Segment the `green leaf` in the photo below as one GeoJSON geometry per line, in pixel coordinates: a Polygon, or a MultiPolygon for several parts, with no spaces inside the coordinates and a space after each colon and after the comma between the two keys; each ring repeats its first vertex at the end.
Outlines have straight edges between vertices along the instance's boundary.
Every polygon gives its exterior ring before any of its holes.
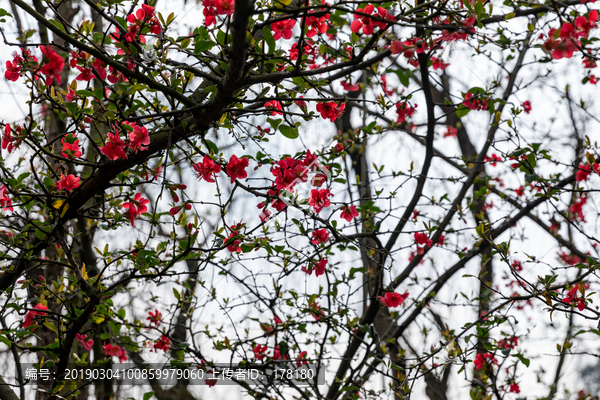
{"type": "Polygon", "coordinates": [[[75,94],[79,96],[88,97],[95,97],[93,93],[87,90],[79,90],[75,91],[75,94]]]}
{"type": "Polygon", "coordinates": [[[43,240],[46,236],[46,234],[42,231],[38,229],[35,230],[35,235],[39,240],[43,240]]]}
{"type": "Polygon", "coordinates": [[[208,40],[197,40],[195,44],[194,50],[194,54],[199,54],[204,51],[207,51],[211,49],[215,46],[215,42],[208,40]]]}
{"type": "Polygon", "coordinates": [[[5,344],[6,345],[10,347],[12,343],[11,344],[10,340],[3,336],[0,336],[0,342],[5,344]]]}
{"type": "Polygon", "coordinates": [[[283,135],[284,136],[288,138],[293,139],[297,138],[299,136],[298,133],[297,129],[293,129],[287,125],[284,124],[279,126],[279,130],[283,135]]]}
{"type": "Polygon", "coordinates": [[[212,152],[216,154],[219,152],[219,149],[216,144],[211,141],[207,139],[204,139],[204,143],[207,148],[212,152]]]}
{"type": "Polygon", "coordinates": [[[53,19],[50,19],[49,22],[56,26],[58,28],[62,31],[65,32],[65,28],[64,28],[63,24],[53,19]]]}
{"type": "Polygon", "coordinates": [[[262,30],[264,39],[268,45],[269,49],[268,52],[272,54],[274,51],[276,47],[276,43],[271,30],[270,26],[264,26],[262,30]]]}
{"type": "Polygon", "coordinates": [[[458,106],[456,110],[456,113],[459,118],[461,118],[467,115],[470,111],[470,109],[464,105],[462,104],[458,106]]]}
{"type": "Polygon", "coordinates": [[[154,395],[154,391],[150,391],[152,392],[148,392],[143,395],[143,400],[148,400],[154,395]]]}
{"type": "Polygon", "coordinates": [[[526,358],[521,354],[515,354],[511,356],[518,358],[526,367],[529,367],[530,363],[530,360],[526,358]]]}
{"type": "Polygon", "coordinates": [[[173,292],[175,297],[176,297],[177,300],[180,300],[180,293],[174,288],[173,287],[173,292]]]}
{"type": "Polygon", "coordinates": [[[242,252],[247,253],[253,250],[254,248],[254,246],[247,244],[242,244],[240,247],[242,251],[242,252]]]}
{"type": "Polygon", "coordinates": [[[12,18],[13,18],[13,16],[5,10],[1,8],[0,9],[0,17],[8,16],[12,18]]]}
{"type": "Polygon", "coordinates": [[[52,322],[45,322],[42,324],[51,330],[58,333],[58,332],[55,326],[52,322]]]}

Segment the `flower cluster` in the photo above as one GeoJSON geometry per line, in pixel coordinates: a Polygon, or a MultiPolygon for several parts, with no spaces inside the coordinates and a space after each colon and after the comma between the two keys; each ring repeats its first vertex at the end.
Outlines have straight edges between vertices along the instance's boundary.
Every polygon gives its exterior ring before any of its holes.
{"type": "Polygon", "coordinates": [[[134,226],[134,221],[137,216],[147,212],[147,208],[146,204],[150,201],[141,197],[141,193],[136,193],[133,200],[123,203],[122,207],[127,209],[126,215],[129,219],[132,226],[134,226]]]}
{"type": "Polygon", "coordinates": [[[491,353],[487,353],[483,354],[479,353],[474,361],[474,363],[476,370],[480,370],[485,367],[488,363],[490,363],[494,365],[499,365],[498,360],[491,353]]]}
{"type": "Polygon", "coordinates": [[[1,188],[0,186],[0,207],[2,207],[4,211],[5,210],[12,212],[13,210],[12,204],[12,200],[7,196],[8,188],[4,185],[3,184],[1,188]]]}
{"type": "Polygon", "coordinates": [[[31,310],[26,313],[23,324],[23,328],[26,328],[32,325],[34,325],[35,318],[39,316],[40,317],[46,316],[46,313],[44,311],[48,310],[47,306],[40,303],[34,307],[34,310],[31,310]]]}
{"type": "Polygon", "coordinates": [[[242,251],[240,245],[242,240],[244,236],[241,234],[241,230],[245,226],[241,223],[231,226],[232,232],[225,241],[225,244],[227,244],[227,249],[232,253],[236,252],[238,253],[242,251]]]}
{"type": "Polygon", "coordinates": [[[61,143],[63,147],[61,153],[62,156],[66,158],[77,158],[82,156],[79,145],[79,140],[76,134],[72,133],[66,135],[61,138],[61,143]]]}
{"type": "Polygon", "coordinates": [[[310,275],[312,275],[313,271],[315,272],[315,276],[319,276],[324,274],[325,272],[325,268],[329,260],[325,259],[321,259],[318,261],[311,261],[308,266],[309,267],[304,266],[300,269],[304,272],[310,275]]]}
{"type": "Polygon", "coordinates": [[[471,110],[487,110],[489,97],[474,96],[473,93],[468,92],[465,96],[462,104],[471,110]]]}
{"type": "Polygon", "coordinates": [[[80,345],[86,349],[87,351],[91,351],[91,347],[94,343],[95,342],[91,339],[87,339],[87,335],[85,334],[81,334],[77,333],[76,336],[76,340],[79,341],[80,345]]]}
{"type": "Polygon", "coordinates": [[[104,343],[103,348],[103,349],[105,356],[110,357],[117,356],[120,362],[123,362],[128,360],[128,358],[125,350],[122,350],[119,346],[110,344],[111,343],[104,343]]]}
{"type": "Polygon", "coordinates": [[[384,21],[396,22],[394,16],[390,15],[386,9],[382,7],[378,7],[374,15],[375,7],[376,6],[369,4],[364,9],[359,7],[354,15],[354,20],[351,24],[351,32],[358,33],[362,30],[362,34],[369,35],[373,34],[375,28],[385,29],[388,23],[384,21]],[[376,18],[376,20],[368,16],[372,16],[376,18]]]}
{"type": "Polygon", "coordinates": [[[148,316],[149,315],[146,319],[150,321],[150,325],[152,328],[152,326],[157,328],[160,324],[162,320],[162,314],[156,309],[154,313],[151,311],[148,312],[148,316]]]}
{"type": "Polygon", "coordinates": [[[170,338],[169,338],[163,334],[155,343],[154,346],[155,349],[159,349],[164,351],[166,353],[168,350],[171,343],[171,342],[170,338]]]}
{"type": "Polygon", "coordinates": [[[47,46],[40,46],[40,50],[41,50],[43,54],[42,65],[40,72],[47,77],[46,80],[46,84],[51,85],[55,79],[57,84],[61,85],[61,73],[64,67],[65,62],[64,58],[57,54],[50,46],[46,45],[47,46]]]}
{"type": "Polygon", "coordinates": [[[585,298],[585,293],[586,285],[580,283],[571,288],[568,292],[567,296],[561,300],[565,303],[573,305],[576,304],[579,311],[583,311],[586,305],[585,298]],[[578,291],[582,296],[577,296],[578,291]]]}
{"type": "Polygon", "coordinates": [[[216,25],[216,15],[229,15],[233,14],[235,6],[235,0],[202,0],[204,20],[206,26],[216,25]]]}
{"type": "Polygon", "coordinates": [[[5,124],[4,131],[2,137],[2,150],[7,150],[9,154],[12,153],[13,150],[18,148],[23,138],[22,131],[22,127],[16,126],[14,130],[17,136],[12,136],[12,130],[10,124],[5,124]]]}
{"type": "Polygon", "coordinates": [[[411,117],[414,114],[415,110],[418,106],[416,103],[413,108],[407,101],[403,101],[405,102],[400,102],[396,104],[396,113],[398,114],[397,123],[405,123],[407,117],[411,117]]]}
{"type": "Polygon", "coordinates": [[[128,31],[124,36],[125,40],[131,43],[136,39],[136,36],[140,35],[144,27],[148,27],[150,32],[158,36],[161,32],[161,27],[157,17],[156,16],[154,7],[142,3],[140,10],[139,8],[134,14],[127,15],[127,20],[130,24],[128,27],[128,31]]]}
{"type": "MultiPolygon", "coordinates": [[[[598,15],[598,10],[592,10],[587,17],[583,16],[576,17],[573,23],[567,22],[563,23],[559,29],[553,28],[548,32],[548,38],[541,47],[547,53],[551,55],[553,59],[571,58],[573,54],[581,45],[579,39],[587,37],[591,29],[597,27],[598,15]]],[[[539,39],[543,38],[543,34],[541,34],[539,39]]]]}

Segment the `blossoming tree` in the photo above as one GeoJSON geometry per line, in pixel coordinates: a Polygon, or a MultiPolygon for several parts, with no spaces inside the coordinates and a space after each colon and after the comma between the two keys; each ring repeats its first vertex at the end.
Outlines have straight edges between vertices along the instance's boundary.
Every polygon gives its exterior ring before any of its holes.
{"type": "MultiPolygon", "coordinates": [[[[259,388],[241,384],[231,390],[256,398],[431,398],[556,398],[560,390],[584,389],[562,381],[567,357],[583,361],[599,333],[596,287],[598,279],[596,188],[600,179],[598,146],[591,132],[597,120],[595,107],[585,98],[596,81],[598,11],[594,1],[494,2],[480,0],[399,2],[202,0],[201,18],[180,20],[171,3],[12,0],[1,12],[3,41],[15,51],[6,61],[5,80],[29,94],[23,118],[3,116],[0,214],[0,342],[15,379],[0,375],[0,399],[111,399],[119,389],[109,378],[90,386],[81,380],[64,381],[65,371],[73,362],[143,363],[142,351],[155,352],[176,365],[187,363],[209,371],[217,361],[268,368],[285,359],[328,372],[324,385],[295,386],[269,381],[259,388]],[[26,361],[51,367],[54,379],[33,393],[19,366],[26,361]],[[548,325],[554,334],[543,354],[537,354],[548,325]]],[[[149,378],[144,399],[194,399],[204,395],[186,379],[169,389],[149,378]]],[[[202,390],[219,390],[210,379],[202,390]]]]}

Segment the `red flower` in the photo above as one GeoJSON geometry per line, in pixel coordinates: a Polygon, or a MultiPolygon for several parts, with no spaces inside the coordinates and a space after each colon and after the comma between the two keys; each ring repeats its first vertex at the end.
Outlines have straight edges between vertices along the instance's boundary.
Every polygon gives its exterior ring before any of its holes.
{"type": "Polygon", "coordinates": [[[146,319],[150,321],[150,325],[152,326],[153,324],[156,328],[157,327],[159,326],[161,321],[162,321],[162,314],[156,309],[155,308],[155,312],[149,311],[149,315],[146,319]]]}
{"type": "Polygon", "coordinates": [[[301,365],[306,365],[308,364],[306,360],[307,355],[307,351],[303,351],[297,356],[296,361],[297,359],[296,365],[297,363],[297,367],[301,367],[301,365]]]}
{"type": "MultiPolygon", "coordinates": [[[[282,106],[280,102],[278,101],[270,101],[265,103],[265,108],[269,109],[270,108],[274,110],[277,110],[282,111],[282,106]]],[[[271,114],[273,116],[278,115],[282,115],[282,113],[277,111],[272,111],[271,114]]]]}
{"type": "Polygon", "coordinates": [[[397,103],[396,106],[396,111],[398,115],[397,122],[398,123],[405,123],[406,121],[406,117],[411,117],[414,113],[418,105],[411,107],[408,102],[403,102],[401,103],[397,103]]]}
{"type": "Polygon", "coordinates": [[[94,59],[94,60],[92,64],[93,66],[96,70],[101,79],[106,79],[107,77],[106,64],[102,61],[99,59],[94,59]]]}
{"type": "Polygon", "coordinates": [[[340,217],[350,222],[356,217],[360,214],[356,210],[357,206],[353,205],[354,206],[344,206],[342,207],[342,211],[340,217]]]}
{"type": "Polygon", "coordinates": [[[7,210],[11,212],[13,212],[12,201],[11,199],[7,197],[7,188],[4,184],[0,189],[0,207],[4,208],[3,209],[3,210],[7,210]]]}
{"type": "Polygon", "coordinates": [[[242,235],[241,237],[238,230],[241,229],[241,225],[239,224],[236,226],[232,226],[233,231],[225,241],[225,243],[230,243],[227,245],[227,249],[231,252],[241,252],[241,247],[240,247],[242,235]]]}
{"type": "Polygon", "coordinates": [[[248,167],[249,162],[247,158],[238,159],[236,155],[232,155],[230,159],[226,168],[227,173],[231,179],[231,184],[238,178],[243,179],[247,177],[247,171],[244,170],[248,167]]]}
{"type": "Polygon", "coordinates": [[[134,221],[137,216],[147,212],[147,208],[146,204],[150,201],[141,197],[141,193],[135,193],[134,200],[127,202],[122,205],[123,208],[127,209],[126,215],[127,215],[129,219],[132,226],[134,226],[134,221]]]}
{"type": "MultiPolygon", "coordinates": [[[[306,112],[307,104],[304,100],[295,100],[294,103],[300,108],[304,111],[306,112]]],[[[299,99],[302,99],[303,97],[304,96],[299,96],[299,99]]]]}
{"type": "Polygon", "coordinates": [[[208,182],[213,183],[215,182],[213,175],[214,174],[221,172],[221,166],[217,164],[208,156],[204,156],[203,161],[196,164],[192,165],[192,168],[196,171],[196,175],[198,179],[203,179],[208,182]]]}
{"type": "Polygon", "coordinates": [[[81,156],[82,154],[79,148],[79,141],[75,133],[71,133],[73,134],[68,134],[61,138],[61,143],[63,146],[61,153],[63,157],[70,158],[76,158],[81,156]]]}
{"type": "Polygon", "coordinates": [[[111,160],[123,159],[127,159],[127,155],[125,152],[125,142],[120,138],[118,133],[112,133],[108,133],[109,140],[107,141],[105,146],[100,148],[102,154],[106,156],[111,160]]]}
{"type": "Polygon", "coordinates": [[[17,81],[20,76],[21,67],[18,63],[23,61],[21,57],[17,55],[19,54],[14,53],[14,58],[12,62],[7,60],[6,63],[6,68],[5,77],[6,79],[14,82],[17,81]]]}
{"type": "MultiPolygon", "coordinates": [[[[363,14],[372,15],[375,9],[373,5],[368,5],[364,9],[359,7],[354,15],[355,20],[351,24],[351,32],[358,33],[362,29],[363,34],[368,35],[373,34],[375,27],[379,27],[381,29],[385,29],[388,23],[381,21],[375,21],[363,14]]],[[[395,21],[395,18],[389,14],[387,10],[382,7],[379,7],[375,15],[381,19],[386,19],[391,21],[395,21]]]]}
{"type": "Polygon", "coordinates": [[[435,244],[440,247],[444,246],[445,238],[445,236],[444,235],[440,235],[440,236],[438,240],[435,244]]]}
{"type": "Polygon", "coordinates": [[[311,38],[318,34],[323,34],[327,32],[328,26],[327,21],[330,17],[329,14],[319,17],[311,16],[310,13],[306,20],[306,25],[308,30],[306,34],[306,38],[311,38]]]}
{"type": "Polygon", "coordinates": [[[50,86],[55,78],[58,85],[62,84],[61,83],[61,73],[64,67],[64,59],[59,55],[49,46],[41,46],[40,48],[44,56],[41,63],[45,63],[41,68],[41,73],[47,76],[46,84],[50,86]]]}
{"type": "MultiPolygon", "coordinates": [[[[154,7],[142,3],[142,8],[138,9],[135,14],[131,14],[127,16],[127,21],[133,25],[128,25],[128,31],[124,36],[125,40],[129,42],[133,42],[138,34],[141,32],[144,26],[149,26],[150,32],[157,35],[161,33],[161,28],[158,19],[155,15],[155,11],[154,7]]],[[[140,35],[139,39],[143,44],[145,40],[143,35],[140,35]]]]}
{"type": "Polygon", "coordinates": [[[216,9],[216,13],[219,15],[229,15],[233,14],[235,6],[235,0],[215,0],[214,2],[216,9]]]}
{"type": "Polygon", "coordinates": [[[488,359],[492,364],[497,365],[498,365],[498,361],[497,360],[491,353],[487,353],[483,354],[479,353],[474,361],[474,364],[477,370],[479,370],[483,368],[486,364],[486,359],[488,359]]]}
{"type": "Polygon", "coordinates": [[[60,180],[53,186],[59,190],[63,190],[70,191],[79,187],[80,185],[80,177],[75,177],[72,173],[67,176],[61,173],[61,177],[60,180]]]}
{"type": "Polygon", "coordinates": [[[317,111],[321,114],[322,118],[326,119],[330,119],[331,122],[333,122],[343,114],[345,109],[345,104],[343,103],[338,106],[336,102],[326,102],[322,103],[318,103],[316,107],[317,111]]]}
{"type": "Polygon", "coordinates": [[[91,346],[93,345],[94,341],[91,339],[90,339],[86,341],[87,335],[83,334],[76,333],[76,338],[79,342],[87,351],[91,351],[91,346]]]}
{"type": "Polygon", "coordinates": [[[125,351],[123,350],[118,346],[104,343],[103,348],[105,356],[111,357],[116,356],[117,356],[120,362],[124,362],[128,359],[125,351]]]}
{"type": "Polygon", "coordinates": [[[532,108],[531,105],[530,101],[526,101],[522,103],[523,108],[527,115],[528,114],[529,114],[532,108]]]}
{"type": "Polygon", "coordinates": [[[83,68],[77,65],[77,69],[81,72],[76,78],[76,80],[81,81],[85,81],[89,82],[91,80],[95,77],[91,68],[83,68]]]}
{"type": "Polygon", "coordinates": [[[203,0],[202,3],[204,7],[203,10],[204,21],[206,26],[209,26],[213,24],[216,24],[216,15],[217,15],[213,0],[203,0]]]}
{"type": "Polygon", "coordinates": [[[124,125],[128,125],[132,127],[133,131],[129,133],[128,137],[129,139],[129,147],[134,150],[135,154],[139,150],[145,151],[150,142],[149,134],[147,128],[137,125],[134,121],[133,123],[127,122],[123,122],[124,125]]]}
{"type": "Polygon", "coordinates": [[[325,268],[328,262],[326,259],[321,259],[321,260],[315,263],[315,269],[314,267],[315,272],[315,276],[317,277],[324,274],[325,272],[325,268]]]}
{"type": "Polygon", "coordinates": [[[491,157],[485,156],[484,161],[486,162],[490,162],[493,167],[497,166],[497,162],[503,162],[503,159],[499,156],[495,154],[494,153],[491,157]]]}
{"type": "Polygon", "coordinates": [[[582,222],[586,222],[585,217],[583,213],[583,207],[587,202],[587,197],[580,197],[575,203],[570,206],[568,210],[572,215],[572,220],[580,221],[582,222]]]}
{"type": "Polygon", "coordinates": [[[266,347],[268,346],[263,346],[259,344],[257,344],[253,349],[254,354],[255,358],[259,360],[263,360],[264,359],[266,355],[265,353],[268,348],[266,347]]]}
{"type": "MultiPolygon", "coordinates": [[[[18,144],[16,138],[12,137],[12,133],[10,124],[6,124],[4,130],[2,137],[2,149],[7,150],[9,154],[11,153],[14,148],[18,148],[19,142],[18,144]]],[[[22,129],[19,125],[15,129],[19,135],[22,129]]]]}
{"type": "Polygon", "coordinates": [[[432,57],[432,66],[434,70],[441,69],[441,70],[445,70],[449,65],[449,63],[445,63],[442,59],[438,59],[434,57],[432,57]]]}
{"type": "Polygon", "coordinates": [[[577,264],[581,262],[581,260],[578,256],[565,253],[564,251],[563,251],[558,254],[561,259],[567,264],[572,266],[577,264]]]}
{"type": "Polygon", "coordinates": [[[312,242],[313,244],[318,245],[319,243],[323,244],[327,242],[329,239],[329,233],[327,229],[319,229],[311,233],[313,237],[312,242]]]}
{"type": "Polygon", "coordinates": [[[415,232],[414,235],[415,242],[419,245],[426,245],[429,247],[431,247],[433,243],[432,242],[426,234],[422,233],[415,232]]]}
{"type": "Polygon", "coordinates": [[[464,105],[471,110],[487,110],[487,105],[489,98],[482,99],[477,97],[473,97],[473,94],[469,92],[470,93],[466,93],[464,100],[462,104],[464,105]]]}
{"type": "Polygon", "coordinates": [[[579,182],[583,181],[587,181],[588,178],[591,172],[591,168],[589,164],[580,164],[576,173],[576,181],[579,182]]]}
{"type": "Polygon", "coordinates": [[[217,381],[217,379],[205,379],[205,383],[208,387],[212,387],[216,385],[217,381]]]}
{"type": "Polygon", "coordinates": [[[523,186],[520,186],[518,189],[514,189],[515,192],[518,196],[522,196],[524,194],[524,190],[523,186]]]}
{"type": "Polygon", "coordinates": [[[48,310],[48,307],[42,304],[37,304],[34,308],[34,310],[28,311],[24,319],[23,328],[26,328],[34,324],[35,317],[40,316],[46,316],[46,313],[42,311],[48,310]]]}
{"type": "Polygon", "coordinates": [[[579,291],[584,292],[586,286],[582,284],[578,284],[571,288],[566,297],[561,301],[572,304],[577,303],[577,308],[582,312],[585,308],[585,299],[583,295],[580,297],[576,296],[579,291]]]}
{"type": "Polygon", "coordinates": [[[588,69],[592,69],[596,67],[597,65],[595,60],[591,58],[584,58],[583,63],[585,68],[588,69]]]}
{"type": "Polygon", "coordinates": [[[329,207],[331,203],[330,202],[329,197],[333,196],[329,189],[312,189],[309,199],[309,205],[318,213],[324,208],[329,207]]]}
{"type": "Polygon", "coordinates": [[[162,335],[159,339],[154,345],[154,348],[164,350],[162,351],[167,352],[171,343],[171,339],[164,335],[162,335]]]}
{"type": "Polygon", "coordinates": [[[287,40],[292,38],[292,34],[293,34],[292,30],[296,23],[296,19],[289,19],[287,20],[279,21],[272,24],[271,28],[273,32],[273,39],[278,40],[282,37],[287,40]]]}
{"type": "Polygon", "coordinates": [[[344,80],[340,82],[344,90],[351,92],[352,91],[356,91],[360,89],[360,87],[358,83],[354,84],[349,83],[344,80]]]}
{"type": "Polygon", "coordinates": [[[451,126],[447,126],[447,130],[444,132],[443,137],[457,137],[457,129],[451,126]]]}
{"type": "Polygon", "coordinates": [[[511,266],[515,271],[519,272],[523,270],[522,263],[520,261],[516,260],[511,264],[511,266]]]}
{"type": "Polygon", "coordinates": [[[509,392],[518,393],[520,393],[520,389],[518,384],[514,383],[513,382],[510,386],[509,392]]]}
{"type": "Polygon", "coordinates": [[[518,339],[517,335],[512,337],[507,339],[508,340],[503,339],[498,342],[498,346],[507,349],[514,349],[518,344],[518,339]]]}
{"type": "Polygon", "coordinates": [[[300,269],[303,271],[311,276],[314,270],[317,277],[324,274],[326,265],[329,262],[325,259],[321,259],[321,260],[317,262],[311,261],[310,266],[309,264],[308,268],[304,266],[300,269]]]}
{"type": "Polygon", "coordinates": [[[409,294],[408,292],[401,294],[394,292],[388,292],[383,296],[378,297],[383,304],[390,308],[394,308],[399,306],[404,303],[404,301],[408,298],[409,294]]]}

